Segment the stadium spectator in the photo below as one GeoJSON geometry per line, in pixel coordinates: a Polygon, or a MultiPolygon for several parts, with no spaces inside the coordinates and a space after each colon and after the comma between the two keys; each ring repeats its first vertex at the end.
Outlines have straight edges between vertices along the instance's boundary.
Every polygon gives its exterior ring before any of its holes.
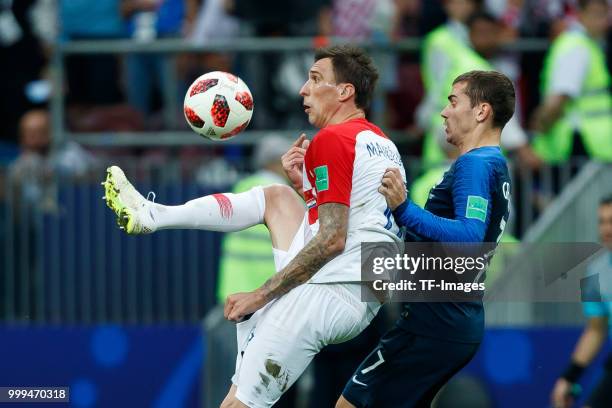
{"type": "Polygon", "coordinates": [[[381,37],[389,38],[396,26],[395,20],[399,17],[396,2],[392,0],[357,0],[351,1],[333,0],[331,4],[324,8],[325,18],[320,20],[321,24],[320,32],[322,35],[338,37],[355,41],[381,37]]]}
{"type": "MultiPolygon", "coordinates": [[[[548,39],[555,37],[550,33],[562,30],[565,24],[566,0],[524,0],[518,19],[518,33],[520,37],[548,39]]],[[[520,59],[521,80],[520,87],[524,115],[527,119],[539,103],[540,73],[544,56],[543,52],[529,52],[521,54],[520,59]]],[[[494,15],[499,16],[503,11],[503,6],[499,8],[490,5],[489,8],[494,15]]],[[[503,4],[504,0],[498,1],[503,4]]]]}
{"type": "Polygon", "coordinates": [[[15,270],[20,272],[15,276],[17,286],[25,289],[14,294],[18,299],[15,303],[16,307],[15,314],[20,317],[27,319],[31,318],[30,312],[35,310],[34,304],[37,291],[37,283],[34,277],[36,266],[40,259],[36,256],[24,256],[24,254],[33,254],[38,225],[34,221],[36,214],[47,213],[57,213],[57,205],[51,171],[49,164],[45,159],[48,155],[50,145],[49,130],[49,118],[47,113],[42,110],[27,111],[19,120],[19,135],[21,152],[17,159],[9,165],[7,185],[7,200],[9,208],[13,208],[12,218],[4,221],[12,227],[6,231],[13,231],[12,238],[13,243],[11,256],[14,260],[15,270]]]}
{"type": "MultiPolygon", "coordinates": [[[[190,30],[186,33],[190,41],[196,44],[206,46],[210,41],[219,40],[229,40],[237,38],[241,32],[240,21],[235,17],[229,14],[224,6],[224,0],[207,0],[201,6],[197,12],[190,30]]],[[[234,53],[198,53],[198,54],[180,57],[187,58],[188,67],[181,74],[190,80],[196,78],[204,72],[219,70],[219,71],[234,72],[233,61],[234,63],[234,53]]]]}
{"type": "Polygon", "coordinates": [[[13,218],[5,221],[12,224],[13,260],[16,271],[21,271],[14,279],[28,291],[25,295],[21,290],[17,296],[21,299],[16,302],[18,306],[17,315],[27,319],[34,318],[36,291],[43,290],[38,286],[39,282],[35,277],[36,266],[41,260],[34,250],[37,236],[41,235],[40,224],[34,221],[42,214],[58,215],[60,204],[57,200],[57,181],[61,178],[72,178],[84,176],[95,160],[75,143],[68,143],[60,149],[51,151],[50,127],[49,114],[44,110],[39,109],[26,112],[19,121],[19,131],[21,152],[16,160],[8,167],[7,200],[13,218]]]}
{"type": "MultiPolygon", "coordinates": [[[[105,54],[94,55],[86,54],[82,55],[71,55],[66,58],[67,88],[67,102],[71,111],[68,115],[77,116],[82,116],[86,113],[83,109],[94,106],[115,104],[121,102],[122,96],[120,88],[118,59],[115,55],[105,54]]],[[[116,39],[121,38],[124,34],[119,12],[119,0],[103,0],[92,2],[85,0],[61,0],[59,4],[59,19],[60,29],[59,35],[61,41],[116,39]]]]}
{"type": "MultiPolygon", "coordinates": [[[[391,90],[388,96],[387,123],[391,129],[408,129],[408,137],[414,134],[414,115],[416,108],[423,97],[423,89],[418,56],[411,52],[397,53],[397,86],[391,90]]],[[[396,26],[391,35],[392,39],[414,38],[420,36],[419,25],[424,6],[420,0],[401,0],[396,2],[396,12],[395,22],[396,26]]],[[[408,139],[409,143],[415,140],[408,139]]]]}
{"type": "Polygon", "coordinates": [[[436,133],[442,133],[442,120],[439,113],[446,104],[447,92],[450,88],[449,84],[458,74],[467,71],[462,67],[469,65],[473,68],[487,66],[469,50],[469,34],[466,24],[467,20],[478,8],[481,3],[477,0],[444,0],[444,9],[448,17],[448,21],[426,35],[424,39],[421,57],[421,70],[425,92],[425,97],[417,109],[417,125],[425,135],[423,150],[423,161],[425,166],[432,165],[444,159],[443,153],[436,144],[436,133]],[[466,60],[471,57],[470,61],[466,60]]]}
{"type": "MultiPolygon", "coordinates": [[[[389,42],[398,36],[401,14],[401,10],[395,0],[356,0],[350,1],[334,0],[327,9],[328,18],[322,20],[321,33],[325,35],[342,38],[347,41],[362,41],[367,40],[379,43],[389,42]]],[[[397,91],[398,86],[397,73],[397,57],[394,53],[373,52],[372,56],[381,73],[380,81],[378,86],[379,92],[372,104],[370,114],[377,121],[382,120],[387,111],[387,100],[388,94],[397,91]]]]}
{"type": "Polygon", "coordinates": [[[445,0],[432,1],[420,0],[421,10],[417,25],[419,36],[423,37],[441,25],[448,21],[449,17],[445,10],[445,0]]]}
{"type": "MultiPolygon", "coordinates": [[[[123,94],[120,83],[119,59],[117,55],[107,54],[73,54],[66,57],[67,105],[65,124],[71,131],[80,132],[113,131],[134,131],[143,129],[144,123],[142,115],[135,109],[122,102],[123,94]]],[[[85,0],[64,0],[59,3],[59,22],[60,26],[59,37],[61,41],[118,39],[124,37],[125,31],[119,12],[119,0],[103,0],[92,2],[85,0]]]]}
{"type": "MultiPolygon", "coordinates": [[[[585,328],[572,354],[569,365],[555,384],[551,394],[551,403],[554,408],[570,408],[580,392],[579,380],[583,371],[591,364],[604,345],[612,326],[610,326],[610,316],[612,312],[612,288],[609,283],[612,276],[612,195],[602,200],[598,208],[599,226],[599,234],[602,243],[608,250],[589,264],[587,271],[587,277],[597,277],[598,290],[588,294],[600,297],[601,301],[588,301],[583,303],[584,312],[588,320],[585,328]]],[[[586,405],[592,408],[608,407],[612,406],[612,355],[610,355],[605,363],[604,372],[599,384],[590,396],[586,405]]]]}
{"type": "MultiPolygon", "coordinates": [[[[500,21],[495,19],[491,14],[484,12],[477,12],[468,19],[469,37],[473,49],[490,64],[491,68],[503,73],[511,79],[517,89],[517,83],[520,75],[518,66],[512,55],[500,52],[501,44],[508,40],[504,38],[503,27],[500,21]]],[[[520,96],[517,91],[515,114],[502,130],[502,146],[506,152],[517,155],[524,166],[533,169],[539,168],[542,162],[529,146],[527,134],[520,125],[520,96]]]]}
{"type": "Polygon", "coordinates": [[[230,13],[239,18],[242,22],[250,25],[254,35],[264,37],[268,37],[304,35],[314,35],[318,30],[320,14],[324,6],[329,4],[329,0],[300,0],[288,2],[284,0],[262,0],[255,2],[248,0],[225,0],[225,7],[230,13]]]}
{"type": "Polygon", "coordinates": [[[93,157],[75,142],[69,142],[55,150],[51,150],[50,125],[49,113],[45,110],[37,109],[26,112],[19,121],[20,144],[21,152],[18,157],[9,167],[9,179],[18,192],[17,197],[23,205],[29,206],[48,212],[55,212],[58,204],[55,199],[55,177],[62,177],[77,178],[85,176],[95,161],[93,157]]]}
{"type": "MultiPolygon", "coordinates": [[[[257,101],[258,114],[253,117],[251,128],[266,129],[302,128],[307,126],[302,113],[298,92],[301,86],[302,73],[309,68],[312,54],[299,52],[286,54],[275,52],[268,52],[259,54],[248,54],[240,59],[237,67],[238,73],[249,86],[257,101]]],[[[300,36],[314,36],[322,33],[327,11],[330,0],[265,0],[255,2],[251,0],[225,0],[227,11],[240,20],[241,33],[254,36],[270,38],[300,36]]]]}
{"type": "MultiPolygon", "coordinates": [[[[444,154],[436,140],[445,138],[442,120],[439,113],[447,103],[446,92],[455,77],[467,71],[475,69],[486,70],[495,70],[493,63],[486,58],[493,58],[500,45],[500,27],[496,20],[488,14],[474,11],[478,8],[479,2],[467,0],[448,0],[444,5],[449,17],[449,22],[430,33],[425,37],[422,59],[422,73],[426,94],[417,111],[417,122],[420,128],[426,131],[423,147],[423,163],[425,168],[435,165],[444,160],[444,154]]],[[[531,167],[539,167],[539,162],[528,146],[527,136],[514,116],[502,132],[502,145],[506,150],[517,151],[523,161],[531,167]]]]}
{"type": "MultiPolygon", "coordinates": [[[[512,25],[518,24],[519,34],[524,37],[547,37],[551,31],[551,27],[558,25],[563,19],[565,15],[565,8],[566,0],[523,0],[521,10],[520,8],[517,22],[515,15],[510,19],[515,21],[512,25]]],[[[495,12],[496,8],[492,3],[499,2],[503,2],[503,0],[487,0],[489,8],[495,15],[500,16],[495,12]]],[[[500,12],[503,15],[508,15],[508,6],[504,11],[502,6],[500,12]]],[[[507,16],[503,21],[508,21],[507,16]]],[[[511,1],[506,0],[508,4],[511,1]]]]}
{"type": "Polygon", "coordinates": [[[562,25],[566,16],[566,12],[569,7],[576,0],[484,0],[485,9],[502,22],[505,28],[505,34],[507,39],[515,38],[519,36],[534,37],[545,37],[558,26],[562,25]]]}
{"type": "Polygon", "coordinates": [[[223,39],[234,38],[238,36],[240,32],[240,27],[239,20],[235,17],[227,13],[223,0],[206,0],[198,11],[193,28],[189,34],[190,39],[197,44],[206,44],[209,40],[216,39],[223,39]]]}
{"type": "Polygon", "coordinates": [[[485,7],[487,11],[494,15],[496,19],[502,21],[505,26],[512,29],[516,29],[520,21],[521,14],[525,1],[526,0],[485,0],[485,7]]]}
{"type": "MultiPolygon", "coordinates": [[[[158,123],[152,113],[159,107],[156,103],[156,96],[175,99],[162,101],[171,106],[182,100],[184,89],[177,84],[172,78],[176,69],[175,56],[166,54],[148,53],[135,53],[126,55],[125,64],[125,86],[128,103],[138,109],[146,118],[146,123],[155,128],[165,126],[172,127],[179,112],[173,112],[172,116],[164,116],[165,123],[158,123]]],[[[177,38],[182,36],[185,24],[187,24],[187,10],[195,10],[189,4],[187,0],[122,0],[120,6],[121,15],[126,25],[128,36],[136,41],[149,42],[163,38],[177,38]]]]}
{"type": "Polygon", "coordinates": [[[562,19],[564,15],[564,4],[567,0],[485,0],[484,4],[486,11],[490,13],[501,22],[504,28],[503,34],[505,41],[510,41],[520,36],[535,37],[542,37],[548,35],[551,26],[562,19]]]}
{"type": "Polygon", "coordinates": [[[43,79],[47,60],[41,29],[41,25],[46,21],[53,20],[35,11],[44,0],[5,0],[0,3],[0,14],[3,18],[0,22],[0,58],[4,74],[0,79],[0,116],[2,120],[2,130],[0,130],[0,141],[8,141],[16,145],[18,141],[18,123],[21,116],[27,111],[37,106],[46,99],[48,90],[44,83],[38,82],[43,79]]]}
{"type": "Polygon", "coordinates": [[[587,156],[604,161],[612,161],[612,99],[610,93],[611,80],[601,43],[604,39],[608,28],[609,6],[607,0],[579,0],[577,19],[553,43],[547,54],[541,76],[541,86],[542,102],[533,115],[532,128],[540,133],[533,142],[536,153],[546,162],[555,164],[564,162],[573,156],[587,156]]]}
{"type": "Polygon", "coordinates": [[[34,110],[24,113],[19,122],[20,147],[21,151],[18,157],[9,167],[9,179],[18,192],[15,196],[20,204],[17,208],[28,206],[55,212],[57,206],[52,183],[52,170],[48,159],[50,150],[50,121],[48,113],[43,110],[34,110]]]}

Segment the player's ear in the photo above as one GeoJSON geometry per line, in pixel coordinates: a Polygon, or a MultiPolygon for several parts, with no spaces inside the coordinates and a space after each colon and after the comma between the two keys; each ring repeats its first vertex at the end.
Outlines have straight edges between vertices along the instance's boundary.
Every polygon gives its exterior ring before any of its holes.
{"type": "Polygon", "coordinates": [[[349,98],[355,94],[355,89],[353,85],[349,83],[344,83],[339,85],[339,100],[343,102],[344,101],[348,100],[349,98]]]}
{"type": "Polygon", "coordinates": [[[485,122],[493,114],[491,105],[487,103],[481,103],[477,105],[476,118],[476,120],[480,123],[485,122]]]}

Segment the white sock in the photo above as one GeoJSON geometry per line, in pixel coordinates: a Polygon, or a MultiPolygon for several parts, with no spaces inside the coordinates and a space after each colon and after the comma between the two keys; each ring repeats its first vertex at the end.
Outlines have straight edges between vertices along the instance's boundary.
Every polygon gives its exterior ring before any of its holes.
{"type": "Polygon", "coordinates": [[[232,193],[214,194],[192,200],[182,205],[174,206],[169,206],[153,203],[151,209],[156,229],[197,229],[226,232],[239,231],[263,222],[265,209],[265,195],[262,187],[255,187],[245,192],[236,194],[232,193]]]}

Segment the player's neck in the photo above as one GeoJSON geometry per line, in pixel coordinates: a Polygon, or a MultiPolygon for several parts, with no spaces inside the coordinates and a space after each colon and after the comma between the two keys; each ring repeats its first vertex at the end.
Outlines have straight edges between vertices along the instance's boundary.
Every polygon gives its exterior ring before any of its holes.
{"type": "Polygon", "coordinates": [[[363,110],[359,109],[352,109],[348,111],[344,111],[341,109],[335,114],[327,124],[327,126],[334,125],[346,122],[353,119],[358,119],[365,118],[365,114],[363,110]]]}
{"type": "Polygon", "coordinates": [[[499,146],[500,142],[500,136],[501,132],[497,129],[479,129],[477,128],[463,140],[461,144],[457,146],[459,148],[460,154],[464,154],[472,150],[480,147],[491,146],[499,146]]]}

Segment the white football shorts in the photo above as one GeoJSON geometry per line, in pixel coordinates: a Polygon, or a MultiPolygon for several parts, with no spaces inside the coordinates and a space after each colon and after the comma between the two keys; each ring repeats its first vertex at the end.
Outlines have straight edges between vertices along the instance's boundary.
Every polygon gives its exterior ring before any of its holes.
{"type": "MultiPolygon", "coordinates": [[[[238,353],[235,373],[231,382],[237,386],[236,398],[251,408],[271,407],[281,396],[301,375],[318,352],[326,345],[345,342],[355,337],[367,327],[378,311],[380,304],[360,302],[361,287],[359,283],[307,283],[294,288],[288,293],[270,303],[255,313],[247,320],[237,324],[238,353]]],[[[277,270],[282,269],[304,246],[312,237],[306,216],[288,251],[274,251],[277,270]]]]}

